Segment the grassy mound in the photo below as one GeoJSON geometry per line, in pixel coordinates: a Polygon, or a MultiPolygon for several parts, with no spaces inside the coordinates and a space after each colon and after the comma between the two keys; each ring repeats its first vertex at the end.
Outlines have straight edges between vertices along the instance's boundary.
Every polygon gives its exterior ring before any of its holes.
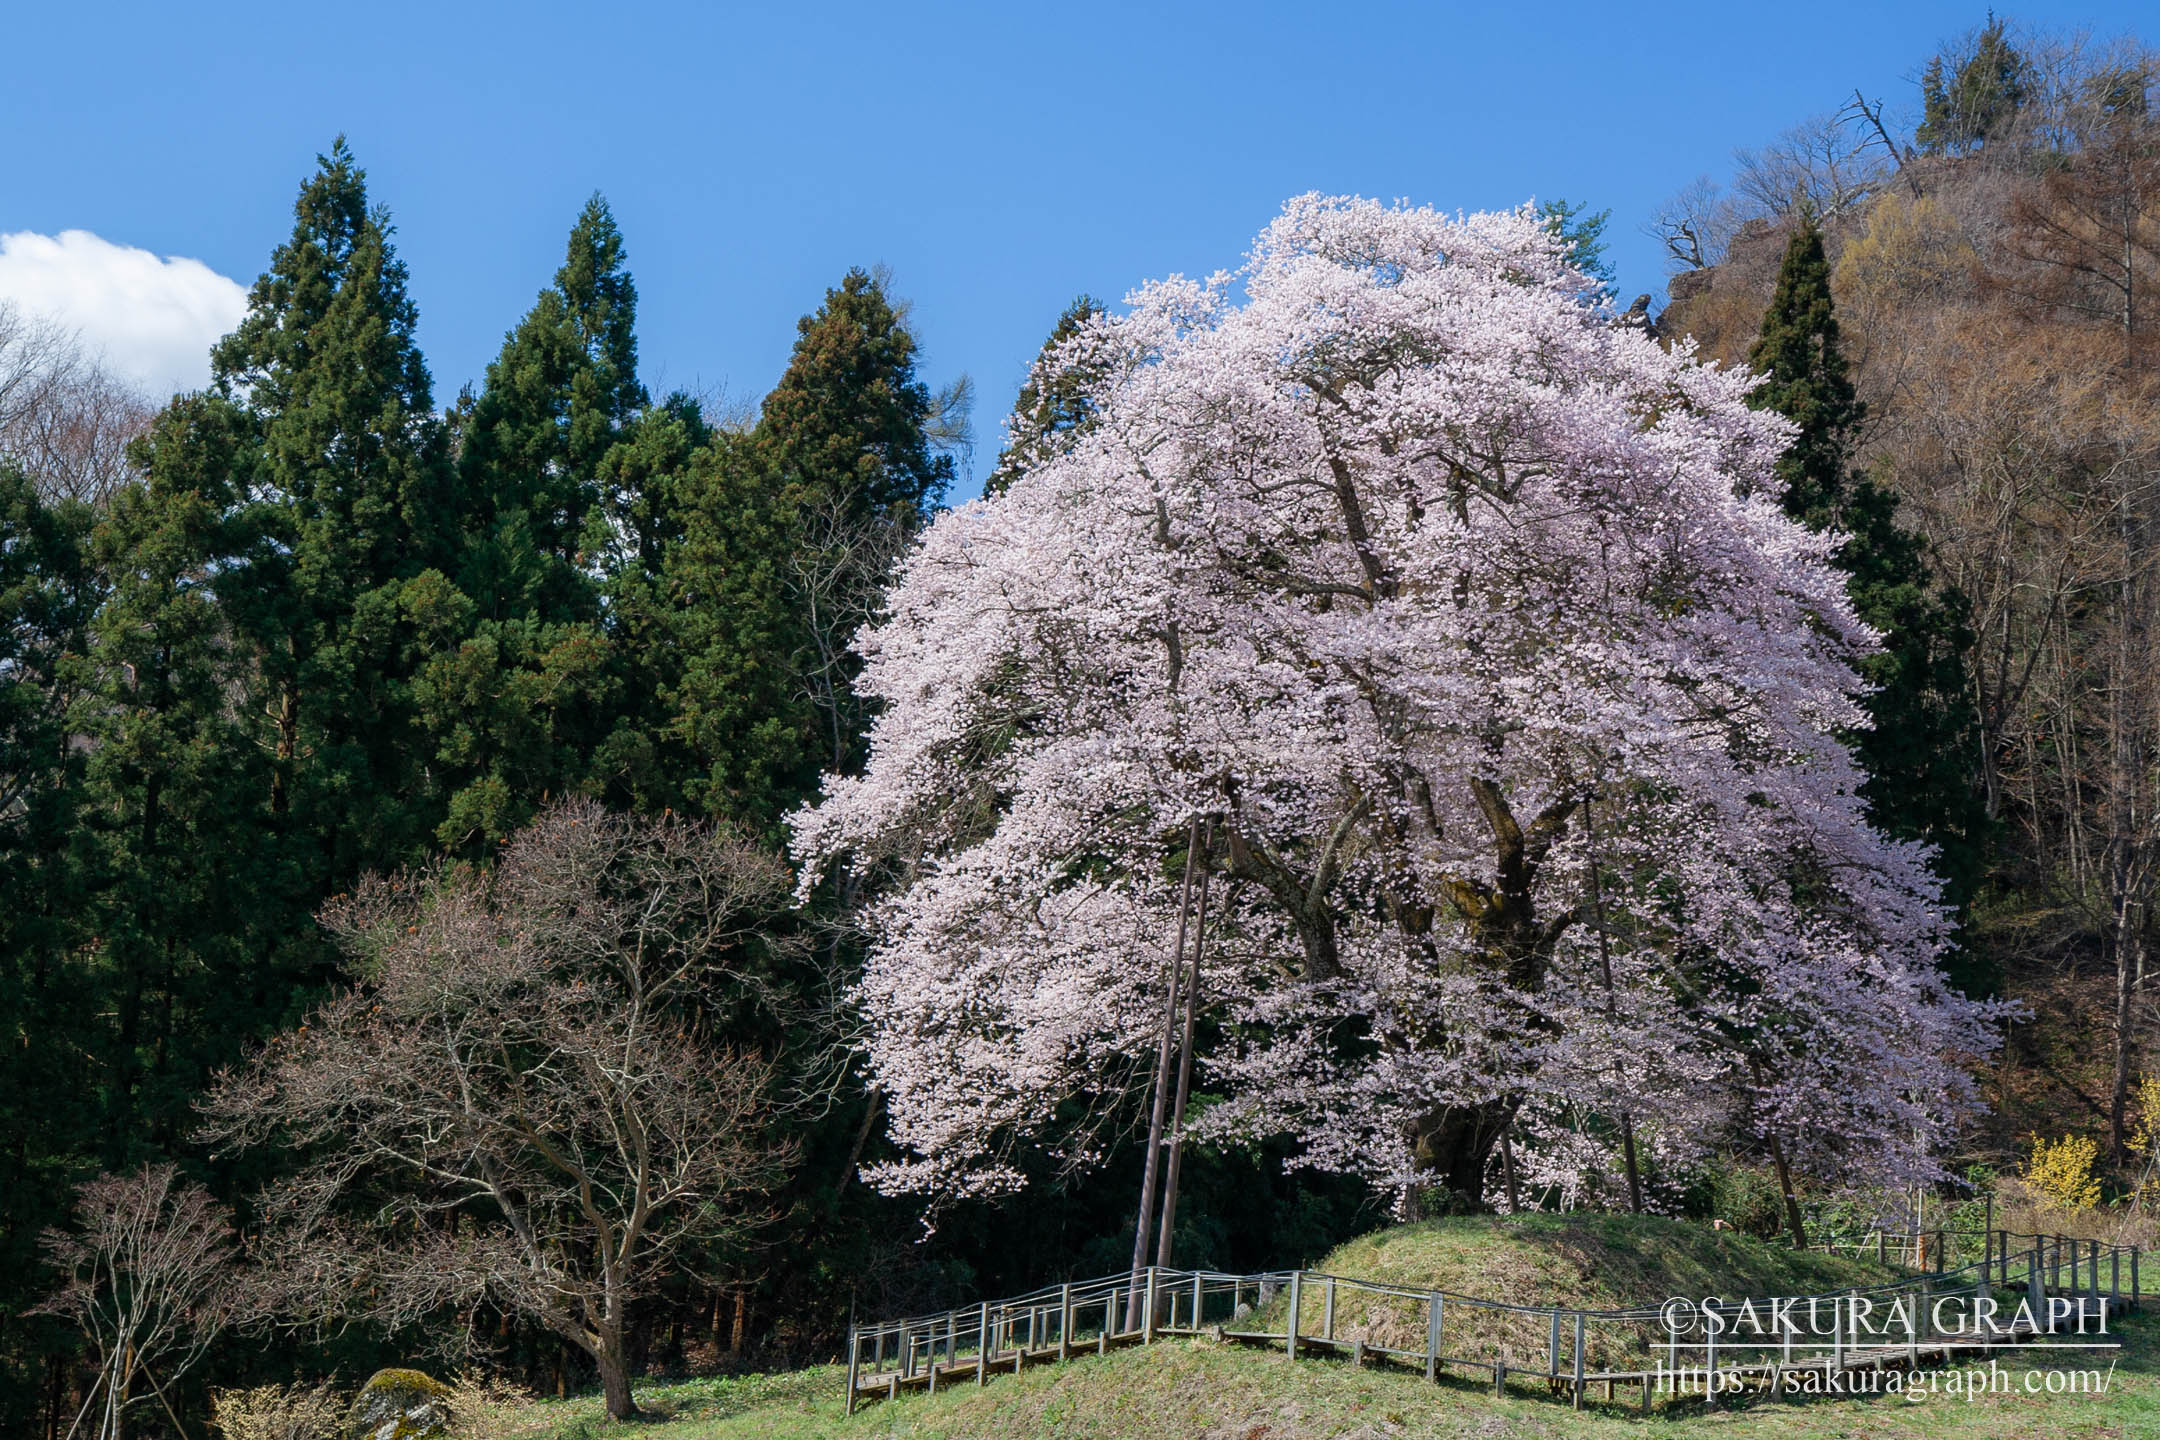
{"type": "Polygon", "coordinates": [[[1312,1268],[1329,1274],[1531,1305],[1599,1309],[1656,1303],[1672,1295],[1740,1297],[1820,1293],[1887,1282],[1895,1274],[1868,1261],[1804,1252],[1700,1224],[1654,1216],[1534,1213],[1450,1218],[1385,1229],[1345,1243],[1312,1268]]]}
{"type": "MultiPolygon", "coordinates": [[[[1312,1269],[1333,1276],[1505,1302],[1510,1305],[1599,1311],[1656,1305],[1669,1297],[1756,1297],[1816,1294],[1882,1283],[1893,1274],[1871,1262],[1799,1252],[1730,1232],[1658,1217],[1600,1214],[1455,1217],[1383,1230],[1342,1245],[1312,1269]]],[[[1485,1363],[1497,1355],[1513,1369],[1545,1370],[1553,1337],[1549,1315],[1457,1305],[1446,1309],[1442,1353],[1485,1363]]],[[[1423,1351],[1428,1315],[1423,1301],[1337,1286],[1332,1336],[1386,1349],[1423,1351]]],[[[1586,1328],[1586,1367],[1593,1371],[1646,1369],[1665,1336],[1656,1322],[1591,1321],[1586,1328]]],[[[1320,1336],[1327,1325],[1326,1285],[1307,1284],[1301,1301],[1300,1333],[1320,1336]]],[[[1258,1328],[1282,1329],[1288,1300],[1281,1298],[1258,1315],[1258,1328]]],[[[1572,1322],[1563,1319],[1563,1346],[1571,1340],[1572,1322]]]]}

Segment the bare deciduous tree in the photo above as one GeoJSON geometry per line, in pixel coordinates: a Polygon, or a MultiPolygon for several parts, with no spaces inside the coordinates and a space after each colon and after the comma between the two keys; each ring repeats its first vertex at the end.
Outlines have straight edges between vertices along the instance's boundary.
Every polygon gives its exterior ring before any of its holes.
{"type": "Polygon", "coordinates": [[[1872,130],[1854,126],[1849,115],[1832,114],[1813,117],[1792,128],[1766,147],[1736,150],[1734,189],[1769,215],[1784,216],[1805,205],[1820,219],[1828,220],[1877,192],[1894,164],[1878,146],[1872,130]]]}
{"type": "Polygon", "coordinates": [[[130,1406],[153,1399],[174,1420],[167,1388],[189,1370],[233,1317],[235,1254],[228,1215],[201,1186],[181,1178],[175,1166],[160,1163],[126,1176],[104,1175],[77,1188],[77,1232],[48,1231],[42,1241],[49,1263],[67,1278],[60,1288],[31,1312],[59,1316],[77,1324],[98,1354],[98,1372],[69,1431],[71,1437],[90,1419],[97,1440],[118,1440],[130,1406]]]}
{"type": "Polygon", "coordinates": [[[884,514],[857,515],[844,496],[819,492],[805,502],[800,518],[801,540],[789,553],[790,587],[809,647],[802,669],[803,690],[824,730],[827,752],[821,763],[833,773],[845,773],[851,768],[867,722],[867,703],[855,695],[853,677],[859,661],[850,648],[856,632],[875,618],[887,580],[914,536],[915,527],[902,518],[884,514]]]}
{"type": "Polygon", "coordinates": [[[786,902],[787,870],[746,838],[716,826],[631,820],[582,803],[553,809],[510,842],[492,872],[462,866],[370,879],[322,917],[357,962],[366,983],[323,1006],[244,1074],[225,1077],[207,1104],[209,1134],[231,1144],[292,1144],[305,1157],[292,1178],[266,1196],[265,1282],[279,1312],[324,1318],[361,1315],[393,1328],[486,1298],[529,1317],[586,1352],[598,1367],[611,1416],[635,1415],[626,1343],[628,1310],[684,1246],[728,1238],[755,1222],[745,1202],[778,1179],[789,1152],[769,1137],[771,1061],[714,1044],[715,1006],[760,986],[753,927],[786,902]]]}
{"type": "Polygon", "coordinates": [[[2160,284],[2160,128],[2132,113],[2097,127],[2076,156],[2051,170],[2038,184],[2018,195],[2011,208],[2013,249],[2026,264],[2025,273],[2007,280],[2007,288],[2062,310],[2102,321],[2121,333],[2125,359],[2134,364],[2152,326],[2150,291],[2160,284]]]}
{"type": "Polygon", "coordinates": [[[127,445],[146,427],[155,410],[145,399],[84,352],[73,333],[0,302],[0,457],[23,468],[47,499],[101,500],[133,474],[126,457],[127,445]]]}
{"type": "Polygon", "coordinates": [[[1679,271],[1707,268],[1721,262],[1732,237],[1746,215],[1718,183],[1704,174],[1661,204],[1644,230],[1664,247],[1669,265],[1679,271]]]}

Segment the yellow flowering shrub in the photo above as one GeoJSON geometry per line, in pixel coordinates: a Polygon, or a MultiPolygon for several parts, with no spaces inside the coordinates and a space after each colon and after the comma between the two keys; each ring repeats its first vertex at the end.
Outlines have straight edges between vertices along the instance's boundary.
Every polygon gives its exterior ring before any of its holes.
{"type": "Polygon", "coordinates": [[[2081,1210],[2094,1207],[2100,1200],[2100,1182],[2093,1169],[2099,1152],[2098,1142],[2087,1137],[2071,1135],[2051,1142],[2035,1134],[2032,1153],[2023,1177],[2036,1191],[2064,1209],[2081,1210]]]}
{"type": "Polygon", "coordinates": [[[2135,1102],[2138,1118],[2129,1142],[2131,1150],[2135,1153],[2149,1157],[2153,1155],[2156,1141],[2160,1141],[2160,1075],[2148,1074],[2141,1076],[2135,1094],[2135,1102]]]}

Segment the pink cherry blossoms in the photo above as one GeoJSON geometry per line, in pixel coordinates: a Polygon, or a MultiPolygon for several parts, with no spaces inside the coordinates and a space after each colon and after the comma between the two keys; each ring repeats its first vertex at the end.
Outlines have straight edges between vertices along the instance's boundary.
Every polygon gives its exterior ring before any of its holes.
{"type": "Polygon", "coordinates": [[[1976,1101],[1962,1064],[1988,1047],[1988,1010],[1947,989],[1935,965],[1947,922],[1924,852],[1869,828],[1839,731],[1861,722],[1852,660],[1874,644],[1825,559],[1834,543],[1783,518],[1768,491],[1786,425],[1742,404],[1748,381],[1615,325],[1530,212],[1457,217],[1360,200],[1304,196],[1265,230],[1239,274],[1149,284],[1077,343],[1108,365],[1091,422],[1001,496],[955,509],[931,527],[863,637],[863,688],[881,703],[868,767],[794,820],[805,887],[843,864],[884,889],[860,986],[865,1057],[906,1158],[870,1176],[888,1189],[967,1193],[1016,1185],[1015,1146],[1046,1146],[1081,1164],[1152,1064],[1189,820],[1209,819],[1214,893],[1203,982],[1200,1133],[1295,1136],[1305,1164],[1478,1198],[1496,1183],[1501,1135],[1526,1177],[1574,1183],[1609,1160],[1614,1116],[1668,1172],[1707,1145],[1777,1143],[1796,1168],[1884,1182],[1933,1174],[1932,1151],[1976,1101]]]}

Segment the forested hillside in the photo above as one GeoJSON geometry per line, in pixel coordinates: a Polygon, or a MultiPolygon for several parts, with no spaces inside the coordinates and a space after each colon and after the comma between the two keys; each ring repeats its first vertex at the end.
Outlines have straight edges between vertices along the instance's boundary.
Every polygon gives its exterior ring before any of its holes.
{"type": "Polygon", "coordinates": [[[2160,999],[2149,981],[2160,820],[2160,59],[2138,44],[2030,34],[1993,19],[1918,65],[1913,96],[1852,99],[1680,192],[1652,223],[1675,266],[1665,306],[1612,304],[1597,215],[1579,202],[1461,221],[1305,197],[1262,237],[1242,295],[1180,281],[1039,318],[1050,339],[1000,438],[976,531],[940,522],[971,487],[971,388],[929,386],[907,302],[875,267],[807,296],[787,371],[752,412],[641,380],[634,246],[596,195],[484,375],[448,396],[422,357],[392,210],[342,139],[317,161],[204,390],[149,407],[49,328],[0,312],[0,1433],[58,1437],[116,1372],[96,1314],[102,1263],[166,1275],[170,1312],[126,1342],[154,1362],[126,1414],[149,1434],[233,1386],[471,1364],[550,1395],[598,1383],[623,1415],[633,1378],[830,1359],[850,1321],[1117,1269],[1157,1239],[1132,1199],[1158,1163],[1178,1006],[1186,1006],[1162,1246],[1184,1265],[1246,1270],[1301,1263],[1390,1217],[1500,1208],[1655,1210],[1795,1235],[1980,1193],[2142,1224],[2160,1151],[2160,999]],[[1325,507],[1404,464],[1420,427],[1536,336],[1537,362],[1592,420],[1541,413],[1540,459],[1515,475],[1465,443],[1448,505],[1487,567],[1430,562],[1423,502],[1354,504],[1345,542],[1269,486],[1283,455],[1326,479],[1325,507]],[[1666,548],[1602,614],[1638,641],[1708,614],[1762,647],[1658,710],[1616,628],[1530,683],[1598,561],[1666,548]],[[1621,539],[1539,548],[1476,507],[1515,503],[1553,457],[1628,485],[1593,497],[1621,539]],[[1346,708],[1407,715],[1445,695],[1460,794],[1380,771],[1387,731],[1317,734],[1346,708]],[[1432,632],[1353,633],[1352,612],[1433,597],[1484,618],[1444,680],[1417,668],[1432,632]],[[1288,394],[1354,459],[1332,473],[1284,440],[1288,394]],[[1185,491],[1111,457],[1189,441],[1185,491]],[[1701,718],[1734,731],[1709,761],[1670,738],[1701,718]],[[1134,698],[1160,663],[1181,697],[1159,715],[1134,698]],[[1388,390],[1403,353],[1449,384],[1388,390]],[[1119,608],[1158,580],[1180,609],[1119,608]],[[1175,814],[1132,776],[1199,798],[1175,814]],[[1471,834],[1475,865],[1433,858],[1471,834]]]}
{"type": "Polygon", "coordinates": [[[1844,425],[1856,479],[1896,504],[1896,524],[1923,542],[1933,588],[1951,610],[1964,683],[1963,734],[1945,760],[1978,804],[1967,842],[1946,847],[1969,876],[1964,963],[1974,985],[2002,989],[2027,1007],[1991,1080],[2000,1109],[1974,1138],[1975,1156],[1998,1164],[2034,1132],[2095,1131],[2126,1183],[2150,1160],[2129,1148],[2154,1001],[2145,984],[2155,865],[2155,775],[2160,773],[2160,666],[2155,665],[2154,512],[2160,459],[2160,132],[2148,107],[2154,59],[2136,44],[2018,35],[1994,21],[1926,64],[1919,130],[1893,154],[1878,141],[1863,102],[1802,126],[1765,151],[1745,152],[1730,196],[1699,182],[1658,219],[1680,269],[1659,329],[1729,364],[1749,363],[1793,233],[1812,224],[1822,230],[1826,279],[1855,398],[1844,425]]]}
{"type": "MultiPolygon", "coordinates": [[[[90,1381],[73,1325],[31,1309],[60,1282],[39,1237],[70,1222],[77,1183],[172,1160],[210,1189],[258,1244],[270,1196],[304,1170],[299,1152],[218,1144],[202,1107],[219,1073],[306,1034],[311,1009],[382,973],[316,917],[373,875],[426,864],[484,864],[546,807],[575,799],[652,821],[697,816],[777,867],[783,817],[831,773],[857,769],[865,717],[848,648],[893,563],[952,485],[968,425],[965,391],[934,393],[917,377],[916,341],[884,278],[851,271],[802,320],[790,369],[753,416],[711,415],[694,395],[649,395],[637,377],[636,296],[624,238],[598,197],[574,220],[564,260],[478,384],[438,407],[387,213],[342,141],[306,181],[242,326],[216,349],[212,387],[152,415],[46,327],[10,322],[0,547],[0,1005],[6,1011],[0,1190],[0,1430],[28,1434],[65,1424],[90,1381]]],[[[748,909],[710,917],[749,951],[685,1002],[715,1047],[756,1060],[755,1094],[718,1105],[756,1153],[756,1192],[644,1273],[618,1345],[637,1369],[823,1353],[853,1306],[880,1308],[1108,1261],[1126,1184],[1023,1217],[956,1216],[926,1245],[918,1209],[853,1184],[855,1162],[878,1147],[879,1112],[846,1063],[852,1028],[835,995],[857,952],[844,918],[856,896],[823,891],[797,909],[779,887],[745,882],[748,909]]],[[[594,1358],[526,1313],[481,1304],[485,1286],[445,1292],[407,1327],[229,1343],[169,1382],[199,1410],[202,1386],[331,1366],[348,1373],[471,1333],[507,1372],[542,1390],[588,1383],[594,1358]]],[[[1259,1264],[1282,1242],[1310,1250],[1347,1232],[1362,1200],[1353,1188],[1289,1181],[1255,1157],[1196,1161],[1192,1226],[1221,1263],[1259,1264]]],[[[439,1191],[390,1226],[409,1235],[458,1204],[439,1191]]],[[[388,1202],[363,1177],[359,1205],[388,1202]]]]}

